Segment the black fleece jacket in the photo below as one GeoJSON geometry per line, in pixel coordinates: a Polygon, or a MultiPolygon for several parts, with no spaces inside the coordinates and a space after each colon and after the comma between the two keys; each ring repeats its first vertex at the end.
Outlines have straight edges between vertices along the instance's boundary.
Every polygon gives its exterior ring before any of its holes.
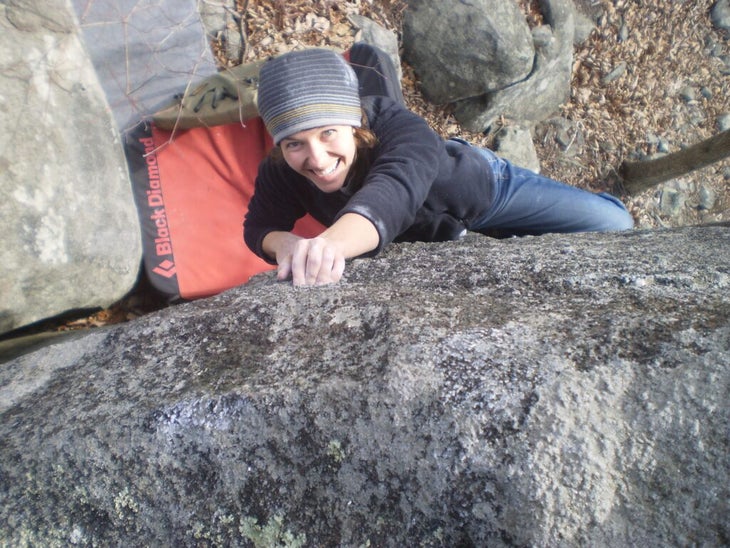
{"type": "Polygon", "coordinates": [[[443,241],[456,239],[491,205],[494,182],[492,173],[479,149],[463,142],[441,139],[423,119],[403,106],[385,97],[365,97],[363,105],[369,127],[377,137],[379,143],[360,160],[367,163],[360,180],[351,180],[337,192],[325,193],[293,170],[283,161],[267,157],[260,165],[254,191],[244,223],[244,240],[252,251],[269,262],[274,262],[262,250],[263,239],[270,231],[291,231],[296,220],[308,213],[327,227],[346,213],[358,213],[373,223],[379,235],[379,246],[367,255],[374,255],[392,241],[443,241]]]}

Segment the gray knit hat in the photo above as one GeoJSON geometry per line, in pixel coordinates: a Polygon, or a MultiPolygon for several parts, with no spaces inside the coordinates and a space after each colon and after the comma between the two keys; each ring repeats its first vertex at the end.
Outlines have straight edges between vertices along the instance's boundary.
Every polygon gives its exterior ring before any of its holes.
{"type": "Polygon", "coordinates": [[[258,93],[258,111],[274,141],[277,146],[282,139],[298,132],[327,125],[340,125],[361,126],[361,105],[358,91],[359,85],[355,72],[340,54],[330,50],[314,48],[286,53],[265,63],[260,70],[258,93]]]}

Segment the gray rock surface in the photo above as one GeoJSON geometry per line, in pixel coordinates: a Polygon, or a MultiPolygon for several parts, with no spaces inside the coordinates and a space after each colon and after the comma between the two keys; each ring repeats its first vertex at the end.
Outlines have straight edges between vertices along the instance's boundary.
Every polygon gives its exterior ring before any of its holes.
{"type": "Polygon", "coordinates": [[[730,228],[717,227],[495,240],[472,234],[458,243],[393,245],[377,258],[352,261],[344,281],[335,286],[296,289],[267,275],[216,297],[174,307],[121,326],[39,350],[0,367],[0,545],[261,546],[264,538],[290,546],[719,546],[729,541],[730,392],[730,228]]]}
{"type": "Polygon", "coordinates": [[[510,126],[501,129],[496,135],[494,149],[497,154],[513,163],[514,165],[526,168],[536,173],[540,173],[540,163],[534,145],[531,130],[517,126],[510,126]]]}
{"type": "Polygon", "coordinates": [[[595,28],[596,23],[599,17],[603,12],[605,6],[592,0],[575,0],[573,3],[573,9],[575,21],[574,41],[574,45],[578,46],[582,44],[588,39],[595,28]]]}
{"type": "Polygon", "coordinates": [[[121,298],[133,285],[137,277],[141,258],[140,231],[119,136],[99,83],[80,39],[73,15],[65,2],[28,0],[0,5],[0,143],[0,212],[5,230],[0,250],[0,333],[76,308],[105,306],[121,298]]]}
{"type": "Polygon", "coordinates": [[[436,103],[448,103],[505,88],[525,78],[532,69],[535,51],[528,25],[515,3],[498,0],[478,0],[471,2],[445,2],[434,0],[418,0],[409,2],[404,16],[403,29],[404,59],[410,63],[421,80],[421,90],[426,98],[436,103]]]}
{"type": "MultiPolygon", "coordinates": [[[[217,72],[210,45],[211,37],[217,34],[212,24],[233,24],[230,11],[215,6],[213,2],[193,0],[71,0],[86,47],[103,88],[119,129],[125,135],[141,121],[172,101],[175,95],[183,92],[187,86],[217,72]],[[204,23],[208,25],[208,35],[204,23]]],[[[241,30],[235,25],[225,33],[225,49],[234,47],[236,34],[241,30]]]]}
{"type": "Polygon", "coordinates": [[[354,42],[362,42],[377,47],[387,54],[395,67],[399,78],[402,78],[402,70],[399,51],[398,37],[393,31],[389,30],[370,19],[360,15],[350,15],[349,19],[358,30],[355,36],[354,42]]]}
{"type": "Polygon", "coordinates": [[[480,132],[488,130],[501,115],[524,126],[530,127],[546,119],[557,112],[560,106],[569,98],[572,67],[575,21],[573,4],[568,0],[541,0],[540,4],[546,24],[543,29],[552,29],[552,38],[547,40],[538,32],[539,38],[536,42],[534,64],[528,77],[512,85],[492,90],[478,97],[469,98],[456,102],[454,112],[455,117],[467,130],[480,132]]]}
{"type": "Polygon", "coordinates": [[[725,31],[726,33],[730,33],[730,0],[716,0],[712,7],[710,15],[714,26],[719,29],[725,31]]]}

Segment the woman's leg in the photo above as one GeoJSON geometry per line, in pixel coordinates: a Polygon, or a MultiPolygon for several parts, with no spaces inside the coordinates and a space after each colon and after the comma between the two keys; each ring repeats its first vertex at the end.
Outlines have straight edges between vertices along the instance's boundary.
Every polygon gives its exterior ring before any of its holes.
{"type": "Polygon", "coordinates": [[[489,211],[470,228],[475,231],[494,232],[503,235],[534,235],[548,233],[625,230],[633,227],[633,219],[619,199],[605,193],[593,193],[555,181],[526,169],[515,166],[484,148],[482,152],[495,173],[495,200],[489,211]]]}

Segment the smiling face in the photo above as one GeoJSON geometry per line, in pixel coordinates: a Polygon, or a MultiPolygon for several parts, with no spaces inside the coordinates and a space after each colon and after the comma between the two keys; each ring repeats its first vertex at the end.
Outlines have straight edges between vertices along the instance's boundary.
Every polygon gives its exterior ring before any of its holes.
{"type": "Polygon", "coordinates": [[[333,125],[315,128],[299,132],[283,139],[280,144],[284,159],[290,167],[311,181],[320,190],[327,193],[335,192],[343,187],[348,173],[354,162],[356,154],[356,145],[353,127],[333,125]]]}

